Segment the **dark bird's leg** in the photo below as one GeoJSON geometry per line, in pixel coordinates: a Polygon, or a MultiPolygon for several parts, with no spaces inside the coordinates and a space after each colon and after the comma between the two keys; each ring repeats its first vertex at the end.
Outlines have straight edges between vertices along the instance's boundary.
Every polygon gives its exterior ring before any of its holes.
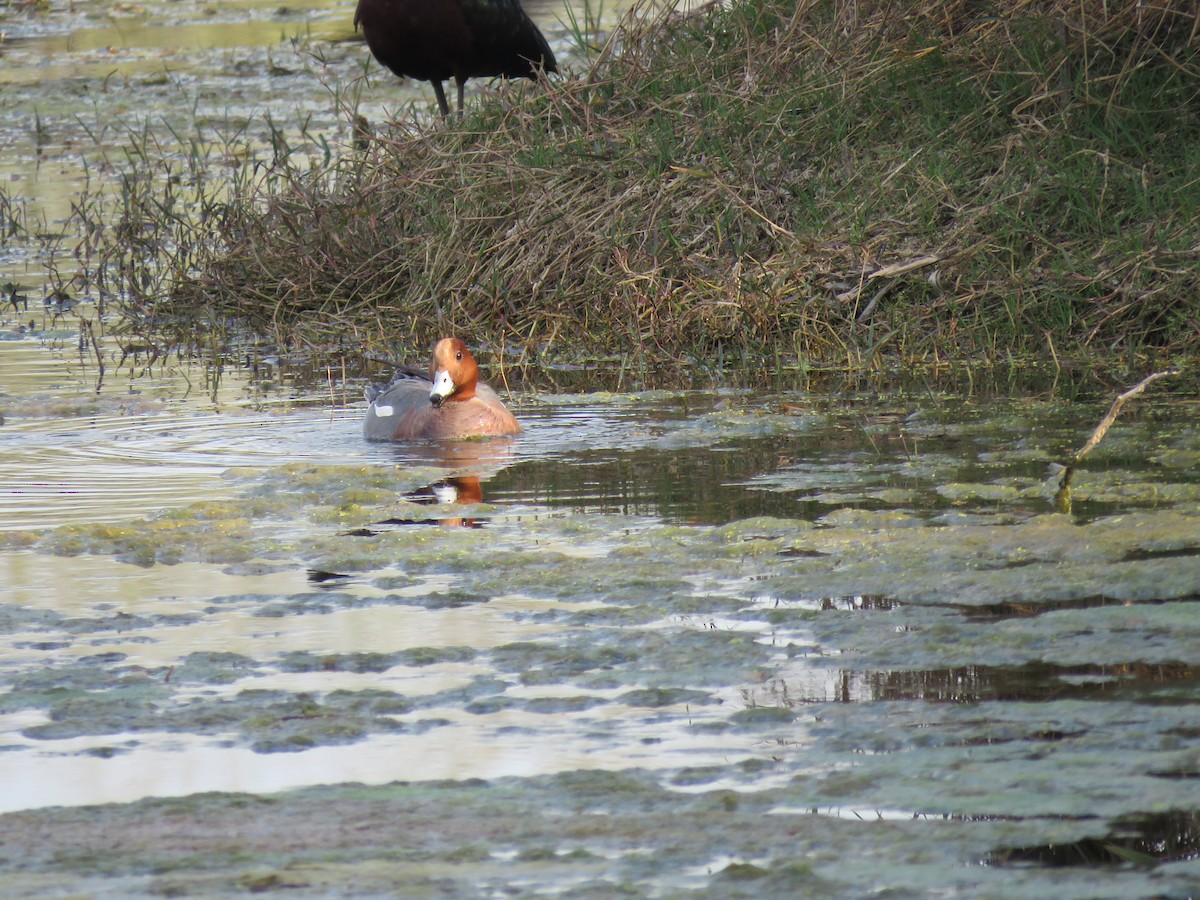
{"type": "Polygon", "coordinates": [[[464,112],[464,89],[467,78],[456,75],[457,89],[458,111],[460,120],[463,116],[464,112]]]}
{"type": "MultiPolygon", "coordinates": [[[[430,82],[435,92],[441,114],[444,119],[448,119],[450,111],[441,80],[431,79],[430,82]]],[[[459,86],[459,109],[461,117],[462,101],[462,85],[460,81],[459,86]]]]}

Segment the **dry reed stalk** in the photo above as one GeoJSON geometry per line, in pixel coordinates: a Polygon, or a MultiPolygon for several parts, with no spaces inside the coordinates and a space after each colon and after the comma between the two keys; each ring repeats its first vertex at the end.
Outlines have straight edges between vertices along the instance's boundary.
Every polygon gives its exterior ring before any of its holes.
{"type": "Polygon", "coordinates": [[[1126,402],[1141,393],[1152,383],[1163,378],[1180,374],[1179,368],[1151,373],[1133,387],[1123,392],[1116,397],[1105,415],[1098,424],[1082,447],[1077,451],[1068,465],[1062,469],[1055,498],[1056,505],[1064,511],[1070,511],[1070,487],[1075,470],[1085,457],[1101,442],[1116,420],[1126,402]]]}

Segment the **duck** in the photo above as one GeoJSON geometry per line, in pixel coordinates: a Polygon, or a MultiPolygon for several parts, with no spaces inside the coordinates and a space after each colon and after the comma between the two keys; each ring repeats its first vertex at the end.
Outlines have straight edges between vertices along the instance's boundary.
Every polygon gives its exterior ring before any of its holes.
{"type": "Polygon", "coordinates": [[[363,429],[365,438],[372,441],[456,440],[467,438],[517,435],[522,428],[490,386],[479,381],[478,365],[464,342],[458,338],[444,337],[437,341],[433,350],[428,375],[411,368],[402,368],[387,385],[372,385],[365,390],[368,407],[363,429]]]}

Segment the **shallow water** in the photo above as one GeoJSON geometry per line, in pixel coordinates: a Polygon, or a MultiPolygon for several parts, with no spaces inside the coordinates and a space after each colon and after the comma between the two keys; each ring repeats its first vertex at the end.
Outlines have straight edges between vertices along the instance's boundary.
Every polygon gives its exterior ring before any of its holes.
{"type": "MultiPolygon", "coordinates": [[[[88,366],[34,338],[0,340],[3,500],[0,504],[0,777],[5,811],[223,791],[267,792],[331,782],[540,779],[576,771],[645,772],[671,792],[737,791],[772,817],[892,821],[927,821],[940,850],[922,863],[913,857],[911,823],[868,840],[874,862],[851,875],[825,862],[816,872],[845,891],[943,885],[1036,893],[1054,883],[1053,846],[1130,846],[1149,861],[1104,869],[1113,896],[1194,884],[1197,759],[1193,745],[1200,586],[1200,434],[1195,390],[1182,382],[1135,402],[1076,477],[1070,513],[1055,506],[1049,465],[1080,445],[1107,407],[1108,390],[1003,397],[898,391],[883,394],[734,391],[516,395],[525,433],[512,442],[465,442],[443,451],[362,442],[357,384],[305,390],[278,380],[256,386],[232,376],[208,391],[203,371],[107,378],[98,395],[88,366]]],[[[700,871],[780,866],[778,851],[732,863],[698,844],[700,871]]],[[[661,889],[705,882],[676,864],[630,878],[661,889]]]]}

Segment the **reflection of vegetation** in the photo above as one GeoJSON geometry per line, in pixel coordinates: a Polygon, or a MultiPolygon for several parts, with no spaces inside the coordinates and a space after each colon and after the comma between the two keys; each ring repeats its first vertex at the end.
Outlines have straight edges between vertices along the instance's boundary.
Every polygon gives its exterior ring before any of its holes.
{"type": "Polygon", "coordinates": [[[1067,843],[997,850],[988,856],[988,863],[1005,865],[1034,863],[1038,865],[1055,867],[1132,864],[1150,866],[1165,862],[1195,859],[1200,853],[1200,813],[1175,811],[1167,813],[1131,816],[1118,819],[1111,833],[1101,838],[1086,838],[1067,843]]]}
{"type": "Polygon", "coordinates": [[[1020,666],[969,666],[960,668],[921,671],[853,672],[843,673],[847,683],[846,697],[852,696],[851,682],[867,681],[872,699],[891,700],[921,699],[930,702],[972,703],[987,700],[1018,701],[1038,701],[1108,697],[1130,690],[1144,690],[1144,685],[1193,680],[1198,676],[1196,668],[1183,664],[1150,664],[1084,665],[1066,666],[1043,663],[1028,663],[1020,666]]]}
{"type": "MultiPolygon", "coordinates": [[[[1045,702],[1067,700],[1112,700],[1124,696],[1143,697],[1149,686],[1195,681],[1197,668],[1180,663],[1162,664],[1127,663],[1107,665],[1061,665],[1031,662],[1012,666],[973,665],[954,668],[915,670],[841,670],[831,682],[821,681],[807,690],[804,684],[789,685],[783,678],[772,684],[771,705],[788,708],[799,705],[824,702],[853,703],[920,700],[929,703],[973,704],[989,701],[1022,702],[1045,702]]],[[[986,735],[968,739],[967,744],[990,744],[1019,740],[1042,741],[1063,739],[1064,732],[1042,729],[1000,736],[986,735]]],[[[746,691],[743,696],[749,706],[756,706],[761,702],[746,691]]]]}

